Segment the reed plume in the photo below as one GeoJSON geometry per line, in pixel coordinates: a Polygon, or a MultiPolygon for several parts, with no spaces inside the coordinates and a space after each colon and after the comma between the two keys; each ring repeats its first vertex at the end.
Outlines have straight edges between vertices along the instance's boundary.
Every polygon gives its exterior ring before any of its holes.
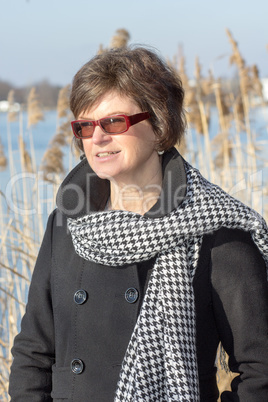
{"type": "Polygon", "coordinates": [[[117,29],[114,35],[111,40],[110,47],[111,48],[117,48],[126,47],[130,39],[130,35],[128,31],[126,29],[122,28],[123,29],[117,29]]]}
{"type": "Polygon", "coordinates": [[[7,159],[5,155],[4,150],[3,144],[2,143],[0,138],[0,170],[5,170],[5,169],[7,166],[7,159]]]}
{"type": "Polygon", "coordinates": [[[198,90],[199,80],[201,73],[201,68],[198,64],[197,58],[196,61],[196,70],[195,72],[196,82],[195,86],[189,86],[189,82],[186,75],[185,68],[185,58],[181,58],[179,66],[179,73],[181,73],[184,80],[188,84],[187,91],[185,88],[185,105],[187,113],[187,120],[190,125],[195,128],[198,133],[202,133],[202,122],[197,100],[198,94],[198,90]]]}
{"type": "Polygon", "coordinates": [[[192,104],[195,95],[194,91],[191,87],[189,83],[189,78],[186,71],[186,61],[181,49],[180,48],[180,52],[179,59],[177,65],[178,65],[177,70],[183,86],[185,93],[185,98],[184,102],[186,107],[192,104]]]}
{"type": "Polygon", "coordinates": [[[57,107],[57,115],[60,122],[58,126],[56,135],[53,138],[51,142],[56,143],[60,146],[64,146],[70,143],[73,136],[71,128],[71,120],[73,120],[73,115],[71,112],[69,107],[70,85],[68,85],[60,90],[58,98],[57,107]]]}
{"type": "Polygon", "coordinates": [[[21,162],[23,169],[24,170],[28,172],[33,172],[34,170],[32,164],[31,156],[30,155],[26,148],[26,146],[21,135],[20,134],[18,138],[19,140],[19,147],[21,158],[21,162]]]}
{"type": "MultiPolygon", "coordinates": [[[[40,167],[40,169],[43,173],[44,180],[49,182],[58,183],[60,175],[65,173],[63,158],[64,157],[64,153],[62,149],[71,143],[73,136],[70,123],[73,118],[73,116],[69,108],[70,85],[67,85],[59,91],[57,106],[57,118],[58,118],[56,134],[53,137],[50,142],[47,150],[43,156],[40,167]]],[[[69,153],[69,159],[71,159],[70,152],[69,153]]],[[[72,163],[70,161],[69,165],[72,163]]]]}
{"type": "Polygon", "coordinates": [[[33,87],[30,91],[27,100],[28,123],[28,128],[32,126],[37,124],[40,121],[44,119],[43,113],[41,107],[38,97],[36,93],[36,89],[33,87]]]}
{"type": "MultiPolygon", "coordinates": [[[[253,141],[252,136],[250,118],[250,93],[253,87],[251,78],[250,73],[250,68],[246,66],[246,64],[239,51],[237,43],[233,38],[228,28],[226,31],[230,42],[232,46],[233,53],[230,60],[231,62],[236,64],[238,68],[240,87],[242,102],[244,111],[245,127],[247,138],[247,169],[249,174],[257,169],[257,164],[256,155],[254,151],[253,141]]],[[[250,187],[250,184],[247,185],[250,187]]]]}
{"type": "MultiPolygon", "coordinates": [[[[118,48],[125,47],[127,46],[130,39],[130,35],[128,31],[126,29],[122,28],[121,29],[117,29],[115,33],[112,37],[110,42],[110,46],[107,48],[118,48]]],[[[103,44],[100,44],[98,49],[97,54],[101,54],[105,52],[108,49],[104,47],[103,44]]]]}
{"type": "Polygon", "coordinates": [[[51,144],[51,145],[47,150],[44,155],[41,162],[40,169],[43,173],[44,177],[43,175],[44,180],[50,182],[55,183],[59,183],[59,178],[56,176],[63,174],[65,171],[63,163],[63,153],[58,144],[51,144]]]}
{"type": "Polygon", "coordinates": [[[97,52],[98,55],[103,54],[105,51],[105,47],[104,49],[103,44],[100,44],[97,52]]]}
{"type": "Polygon", "coordinates": [[[58,99],[57,104],[57,114],[58,118],[63,118],[67,116],[69,112],[69,99],[71,86],[68,84],[59,91],[58,99]]]}
{"type": "Polygon", "coordinates": [[[239,75],[241,93],[243,97],[247,97],[250,92],[252,88],[251,78],[250,74],[251,70],[248,66],[247,68],[245,61],[240,52],[238,46],[238,44],[234,39],[231,33],[227,28],[226,31],[230,44],[231,44],[233,53],[232,54],[230,58],[230,64],[234,64],[237,66],[239,75]]]}
{"type": "Polygon", "coordinates": [[[67,125],[66,123],[62,125],[58,129],[56,133],[52,138],[46,151],[43,156],[42,161],[41,159],[40,169],[43,173],[43,179],[49,182],[58,183],[59,179],[57,176],[61,175],[65,173],[64,164],[63,160],[64,154],[61,148],[66,146],[67,144],[66,136],[66,132],[63,131],[67,129],[67,125]]]}
{"type": "Polygon", "coordinates": [[[201,65],[199,61],[199,57],[197,56],[195,59],[195,69],[194,74],[197,85],[198,85],[201,79],[201,65]]]}
{"type": "Polygon", "coordinates": [[[7,99],[9,106],[7,117],[8,121],[11,122],[17,121],[18,117],[18,111],[17,113],[14,109],[14,90],[10,90],[8,94],[7,99]]]}
{"type": "Polygon", "coordinates": [[[264,104],[263,88],[259,75],[259,71],[258,67],[254,64],[252,67],[251,72],[252,70],[252,85],[254,92],[260,99],[263,104],[264,104]]]}
{"type": "Polygon", "coordinates": [[[179,76],[182,82],[182,85],[187,95],[187,90],[189,87],[189,80],[188,76],[186,72],[186,68],[185,66],[186,62],[185,61],[185,57],[182,55],[179,60],[178,71],[179,76]]]}

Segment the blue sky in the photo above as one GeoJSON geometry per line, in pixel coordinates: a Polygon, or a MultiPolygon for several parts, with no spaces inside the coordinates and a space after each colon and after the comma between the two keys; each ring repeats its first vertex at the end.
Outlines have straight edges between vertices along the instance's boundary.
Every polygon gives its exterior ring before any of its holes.
{"type": "Polygon", "coordinates": [[[65,85],[71,82],[73,76],[79,68],[95,54],[101,42],[106,48],[117,28],[126,28],[132,37],[130,43],[137,43],[152,46],[159,50],[164,57],[172,58],[178,51],[179,46],[182,46],[186,61],[186,66],[189,76],[193,76],[195,59],[198,55],[205,76],[211,67],[216,76],[229,76],[234,74],[234,68],[228,65],[231,48],[224,28],[229,28],[237,41],[241,52],[248,65],[258,64],[261,76],[268,76],[268,52],[266,48],[268,41],[268,0],[247,1],[243,0],[134,0],[23,0],[0,0],[0,79],[8,81],[18,86],[31,85],[43,79],[47,79],[54,84],[65,85]]]}

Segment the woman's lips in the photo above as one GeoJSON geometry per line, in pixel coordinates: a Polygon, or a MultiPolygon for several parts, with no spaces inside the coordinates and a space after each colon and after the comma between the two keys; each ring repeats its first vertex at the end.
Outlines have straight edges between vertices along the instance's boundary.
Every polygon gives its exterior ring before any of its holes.
{"type": "Polygon", "coordinates": [[[99,158],[108,157],[108,156],[116,154],[120,152],[121,151],[109,151],[105,152],[100,152],[95,155],[99,158]]]}
{"type": "Polygon", "coordinates": [[[95,158],[96,163],[103,163],[111,161],[117,158],[121,151],[108,151],[104,152],[98,152],[95,157],[96,159],[95,158]]]}

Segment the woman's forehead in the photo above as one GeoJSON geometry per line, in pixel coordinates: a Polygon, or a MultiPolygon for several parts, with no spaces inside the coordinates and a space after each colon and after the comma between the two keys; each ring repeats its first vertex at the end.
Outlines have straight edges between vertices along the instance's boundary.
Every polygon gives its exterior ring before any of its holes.
{"type": "Polygon", "coordinates": [[[126,113],[137,113],[141,110],[139,106],[134,99],[129,96],[125,94],[122,94],[117,91],[112,90],[112,91],[107,92],[98,98],[94,103],[90,105],[79,114],[93,115],[101,113],[107,114],[126,113]]]}

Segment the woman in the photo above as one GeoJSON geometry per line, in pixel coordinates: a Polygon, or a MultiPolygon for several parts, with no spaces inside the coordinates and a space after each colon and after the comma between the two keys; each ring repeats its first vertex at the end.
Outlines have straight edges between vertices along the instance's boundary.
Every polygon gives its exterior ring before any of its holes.
{"type": "Polygon", "coordinates": [[[120,401],[189,401],[216,402],[218,397],[215,362],[217,348],[220,341],[228,354],[230,370],[239,374],[232,382],[232,391],[222,392],[221,401],[266,401],[268,393],[268,327],[266,265],[268,261],[267,227],[264,221],[254,212],[207,181],[181,157],[174,147],[184,134],[183,90],[179,78],[155,53],[143,48],[111,50],[95,57],[81,68],[74,78],[70,102],[75,119],[72,125],[77,144],[86,156],[65,179],[58,192],[56,209],[50,217],[33,275],[27,308],[20,334],[16,337],[12,351],[14,356],[10,379],[10,394],[13,401],[90,401],[97,402],[120,401]]]}

